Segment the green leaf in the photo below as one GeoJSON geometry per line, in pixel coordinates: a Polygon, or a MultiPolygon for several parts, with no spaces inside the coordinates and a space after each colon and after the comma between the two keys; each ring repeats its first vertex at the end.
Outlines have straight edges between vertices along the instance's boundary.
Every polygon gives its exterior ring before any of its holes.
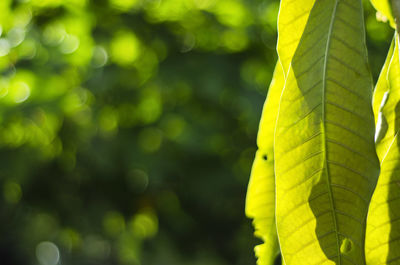
{"type": "MultiPolygon", "coordinates": [[[[388,19],[388,20],[393,28],[395,28],[395,24],[394,19],[392,12],[391,3],[390,5],[390,0],[370,0],[375,9],[388,19]]],[[[398,0],[393,0],[396,1],[398,0]]]]}
{"type": "MultiPolygon", "coordinates": [[[[391,60],[393,56],[394,49],[394,45],[395,41],[393,39],[384,65],[382,69],[375,88],[372,101],[373,105],[373,110],[374,114],[376,131],[375,136],[375,142],[379,142],[386,134],[387,128],[388,127],[386,119],[383,115],[381,110],[386,103],[388,98],[388,84],[387,77],[389,65],[391,60]]],[[[379,157],[379,152],[378,155],[379,157]]]]}
{"type": "Polygon", "coordinates": [[[394,46],[395,41],[393,39],[387,55],[385,63],[382,69],[376,85],[375,88],[373,96],[373,110],[376,124],[378,121],[378,117],[381,110],[382,101],[384,98],[385,93],[388,91],[387,75],[390,62],[393,56],[394,46]]]}
{"type": "Polygon", "coordinates": [[[275,125],[281,93],[283,88],[288,67],[298,44],[307,21],[308,16],[314,1],[295,1],[281,0],[278,27],[280,32],[280,36],[278,40],[278,53],[281,58],[276,65],[273,78],[268,91],[268,95],[263,108],[263,113],[260,122],[257,140],[258,149],[253,164],[246,199],[246,215],[254,219],[255,235],[263,240],[263,244],[256,246],[255,251],[258,258],[257,263],[260,265],[266,265],[273,264],[279,249],[278,241],[276,232],[275,215],[275,187],[274,164],[274,149],[273,151],[275,125]],[[302,24],[302,30],[294,30],[299,28],[302,24]]]}
{"type": "Polygon", "coordinates": [[[382,101],[379,118],[385,120],[388,128],[382,133],[383,137],[377,141],[376,146],[377,152],[381,165],[381,173],[374,193],[371,200],[367,222],[366,241],[366,256],[367,264],[371,265],[378,264],[398,264],[400,257],[400,182],[400,142],[398,138],[400,127],[400,64],[399,37],[396,33],[394,40],[381,74],[378,81],[374,96],[385,93],[387,99],[382,101]]]}
{"type": "Polygon", "coordinates": [[[272,265],[279,250],[275,221],[275,190],[274,167],[274,155],[273,150],[274,132],[280,96],[284,85],[284,77],[281,65],[278,60],[276,65],[272,81],[269,88],[267,98],[264,105],[257,138],[257,144],[259,149],[256,154],[251,173],[246,200],[246,215],[254,219],[253,223],[255,228],[255,235],[263,240],[263,244],[256,246],[255,251],[258,258],[257,264],[262,265],[272,265]]]}
{"type": "Polygon", "coordinates": [[[315,0],[281,0],[278,19],[278,33],[279,31],[277,49],[280,60],[286,76],[290,63],[295,52],[306,25],[307,21],[310,11],[314,4],[315,0]]]}
{"type": "Polygon", "coordinates": [[[349,264],[365,265],[364,244],[367,210],[379,173],[379,165],[374,146],[374,119],[371,106],[372,80],[367,61],[363,12],[361,0],[317,0],[313,6],[303,34],[292,60],[281,99],[275,133],[276,214],[278,234],[284,261],[288,265],[349,264]]]}

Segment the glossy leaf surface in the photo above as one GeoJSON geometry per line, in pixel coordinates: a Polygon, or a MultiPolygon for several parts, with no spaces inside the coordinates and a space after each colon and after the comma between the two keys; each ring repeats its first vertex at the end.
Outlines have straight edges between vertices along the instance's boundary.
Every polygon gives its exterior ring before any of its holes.
{"type": "Polygon", "coordinates": [[[379,164],[374,147],[374,119],[371,106],[372,90],[372,79],[368,67],[365,43],[363,11],[361,1],[347,0],[320,0],[315,2],[290,66],[280,104],[275,135],[276,208],[278,234],[284,261],[288,265],[347,264],[365,264],[364,247],[365,225],[368,206],[379,172],[379,164]]]}

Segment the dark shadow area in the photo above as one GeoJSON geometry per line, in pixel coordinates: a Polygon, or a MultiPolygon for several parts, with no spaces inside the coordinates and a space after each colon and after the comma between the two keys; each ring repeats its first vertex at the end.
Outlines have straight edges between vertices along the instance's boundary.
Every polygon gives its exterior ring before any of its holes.
{"type": "Polygon", "coordinates": [[[282,263],[282,256],[279,254],[276,258],[274,262],[274,265],[281,265],[282,263]]]}
{"type": "Polygon", "coordinates": [[[0,246],[0,250],[1,264],[4,265],[23,265],[27,264],[29,259],[26,257],[21,256],[13,245],[16,242],[9,242],[11,241],[5,242],[3,238],[4,243],[0,246]]]}

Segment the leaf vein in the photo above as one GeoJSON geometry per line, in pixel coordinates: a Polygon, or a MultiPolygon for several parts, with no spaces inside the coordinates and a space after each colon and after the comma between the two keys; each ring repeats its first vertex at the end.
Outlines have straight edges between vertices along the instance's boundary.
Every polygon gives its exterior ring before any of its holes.
{"type": "Polygon", "coordinates": [[[326,99],[326,103],[330,105],[334,106],[344,111],[354,115],[361,119],[363,121],[368,124],[369,122],[370,124],[371,120],[369,120],[365,117],[358,113],[350,109],[344,107],[334,102],[327,100],[326,99]]]}
{"type": "Polygon", "coordinates": [[[331,160],[326,161],[330,164],[335,165],[342,168],[347,170],[362,177],[364,179],[369,183],[370,183],[370,181],[368,177],[356,170],[346,165],[339,162],[338,162],[331,160]]]}
{"type": "Polygon", "coordinates": [[[326,123],[330,124],[343,129],[358,137],[366,142],[366,143],[371,144],[373,143],[368,139],[363,136],[357,132],[346,127],[338,123],[334,122],[330,120],[326,120],[326,123]]]}
{"type": "Polygon", "coordinates": [[[311,109],[306,114],[301,117],[296,121],[289,125],[285,127],[286,132],[294,126],[306,118],[313,113],[316,109],[322,105],[322,103],[320,103],[318,104],[311,109]]]}
{"type": "Polygon", "coordinates": [[[337,36],[333,35],[332,34],[332,38],[336,40],[346,47],[350,50],[356,53],[361,56],[364,56],[364,54],[359,50],[352,46],[342,39],[337,36]]]}
{"type": "Polygon", "coordinates": [[[327,138],[327,142],[329,142],[333,144],[335,144],[342,147],[355,154],[365,159],[369,162],[373,164],[374,164],[376,163],[377,162],[368,157],[364,154],[357,151],[353,148],[346,145],[346,144],[336,141],[337,140],[327,138]]]}
{"type": "Polygon", "coordinates": [[[349,188],[343,185],[339,184],[332,183],[331,186],[339,188],[347,191],[355,195],[361,199],[365,204],[366,205],[368,205],[368,200],[366,199],[361,195],[349,188]]]}
{"type": "Polygon", "coordinates": [[[370,104],[370,101],[367,99],[363,97],[363,96],[352,90],[338,81],[332,78],[329,78],[328,76],[327,81],[329,81],[335,84],[344,89],[350,93],[358,97],[364,101],[365,102],[369,104],[370,104]]]}
{"type": "Polygon", "coordinates": [[[331,56],[329,57],[333,59],[348,69],[352,71],[357,75],[359,76],[363,76],[363,74],[361,73],[355,68],[350,65],[346,62],[339,58],[333,55],[329,55],[331,56]]]}

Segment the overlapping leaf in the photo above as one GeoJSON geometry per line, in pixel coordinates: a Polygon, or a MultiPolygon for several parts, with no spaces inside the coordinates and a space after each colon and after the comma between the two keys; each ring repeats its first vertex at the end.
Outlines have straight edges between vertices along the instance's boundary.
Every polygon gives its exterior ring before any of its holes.
{"type": "Polygon", "coordinates": [[[398,264],[400,261],[400,200],[400,142],[398,138],[400,129],[400,63],[399,38],[397,33],[395,38],[377,84],[374,96],[374,106],[375,116],[378,117],[378,124],[386,124],[386,127],[378,126],[380,131],[381,136],[377,140],[376,146],[381,165],[381,171],[376,189],[371,200],[368,216],[366,238],[366,259],[368,265],[383,264],[398,264]]]}
{"type": "MultiPolygon", "coordinates": [[[[372,82],[367,63],[367,54],[365,46],[364,25],[361,0],[318,0],[314,4],[290,65],[281,99],[275,135],[276,209],[277,226],[284,262],[288,265],[347,264],[365,264],[364,249],[365,223],[368,206],[377,178],[379,166],[374,147],[374,121],[371,105],[372,82]]],[[[310,3],[310,1],[295,1],[303,3],[310,3]]]]}
{"type": "Polygon", "coordinates": [[[246,215],[254,220],[255,234],[265,242],[255,248],[258,265],[264,265],[273,264],[274,259],[279,249],[276,232],[275,215],[275,196],[274,153],[273,149],[275,124],[278,110],[279,102],[289,64],[294,54],[296,48],[299,42],[310,12],[315,0],[300,1],[286,0],[282,0],[280,6],[280,10],[278,22],[279,35],[278,42],[278,53],[280,58],[275,68],[273,79],[270,86],[267,98],[264,105],[257,140],[258,149],[253,165],[246,198],[246,215]]]}
{"type": "Polygon", "coordinates": [[[274,73],[273,78],[268,91],[268,95],[264,105],[257,140],[258,150],[254,161],[249,183],[246,200],[246,215],[254,219],[253,223],[256,229],[255,234],[265,242],[255,248],[258,259],[257,263],[260,265],[272,265],[279,249],[275,221],[275,190],[274,167],[274,155],[273,151],[274,131],[280,96],[284,85],[284,77],[282,68],[278,60],[274,73]]]}

